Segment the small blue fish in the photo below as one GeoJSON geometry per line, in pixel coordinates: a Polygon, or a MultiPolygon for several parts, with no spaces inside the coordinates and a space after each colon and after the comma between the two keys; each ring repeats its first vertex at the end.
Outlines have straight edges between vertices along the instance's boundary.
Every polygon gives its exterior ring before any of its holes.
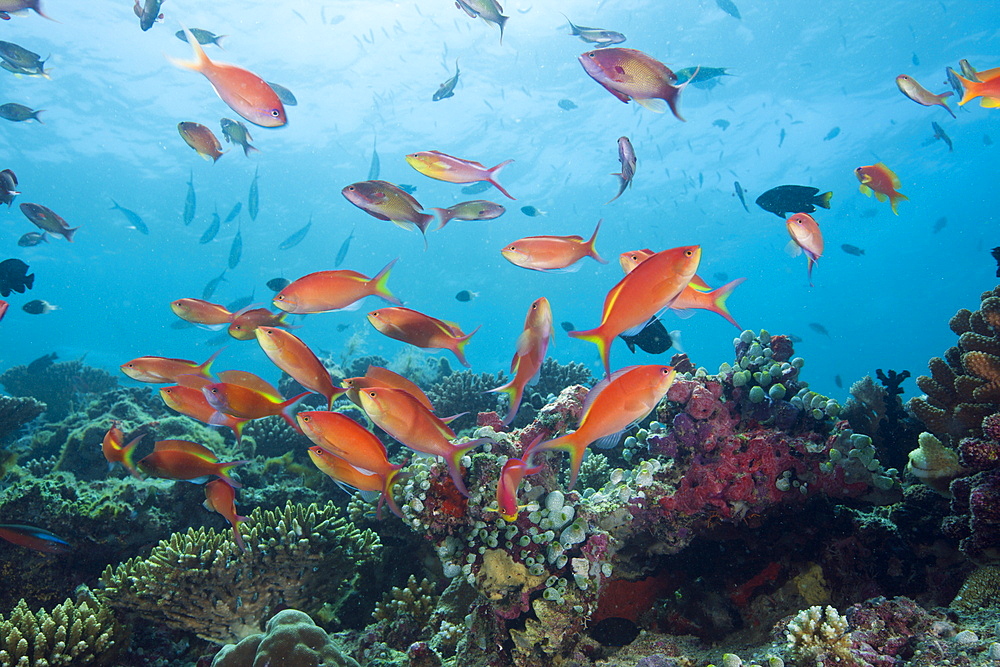
{"type": "Polygon", "coordinates": [[[839,135],[841,130],[837,125],[831,129],[823,139],[823,141],[827,141],[831,140],[835,138],[839,135]]]}
{"type": "Polygon", "coordinates": [[[547,215],[547,213],[533,206],[524,206],[520,208],[521,212],[525,215],[529,217],[534,217],[547,215]]]}
{"type": "Polygon", "coordinates": [[[722,119],[718,119],[713,121],[712,125],[720,128],[724,131],[730,126],[730,122],[726,120],[722,119]]]}
{"type": "Polygon", "coordinates": [[[335,261],[335,268],[340,266],[345,259],[348,253],[351,241],[353,239],[355,228],[352,229],[349,235],[343,242],[338,251],[335,261]]]}
{"type": "MultiPolygon", "coordinates": [[[[202,293],[202,299],[206,300],[212,297],[219,284],[225,280],[226,269],[221,274],[215,278],[211,279],[205,286],[202,293]]],[[[228,336],[228,332],[225,332],[224,336],[228,336]]]]}
{"type": "Polygon", "coordinates": [[[735,193],[739,199],[744,208],[746,212],[749,212],[745,197],[746,193],[738,181],[734,181],[734,185],[735,193]]]}
{"type": "Polygon", "coordinates": [[[248,199],[248,211],[252,221],[256,220],[259,210],[258,170],[255,167],[255,174],[249,190],[248,199]]]}
{"type": "Polygon", "coordinates": [[[486,191],[491,187],[489,183],[482,181],[461,188],[461,192],[464,194],[478,194],[486,191]]]}
{"type": "MultiPolygon", "coordinates": [[[[408,194],[413,194],[417,190],[417,186],[406,184],[399,183],[397,187],[402,190],[408,194]]],[[[464,192],[464,187],[463,190],[464,192]]]]}
{"type": "MultiPolygon", "coordinates": [[[[454,96],[454,91],[459,79],[460,72],[458,64],[458,60],[456,57],[455,70],[455,74],[439,86],[439,89],[432,95],[432,101],[440,101],[454,96]]],[[[371,176],[368,180],[375,180],[377,176],[373,178],[371,176]]]]}
{"type": "Polygon", "coordinates": [[[193,183],[193,169],[189,175],[188,188],[185,202],[183,216],[183,221],[186,226],[191,224],[195,216],[196,208],[196,195],[193,183]]]}
{"type": "Polygon", "coordinates": [[[218,212],[213,212],[212,221],[210,225],[203,234],[199,240],[199,244],[206,244],[214,240],[220,229],[221,225],[221,221],[218,212]]]}
{"type": "Polygon", "coordinates": [[[310,219],[304,227],[295,232],[278,245],[279,250],[287,250],[299,244],[306,236],[310,229],[312,220],[310,216],[310,219]]]}
{"type": "Polygon", "coordinates": [[[373,141],[373,145],[372,156],[370,164],[370,168],[368,174],[368,179],[369,181],[378,179],[380,174],[380,159],[377,150],[376,142],[373,141]]]}
{"type": "Polygon", "coordinates": [[[242,209],[242,202],[237,202],[232,208],[229,213],[223,222],[227,224],[233,220],[238,216],[242,209]]]}
{"type": "Polygon", "coordinates": [[[730,0],[716,0],[718,7],[728,14],[738,19],[741,19],[741,15],[736,5],[730,0]]]}
{"type": "Polygon", "coordinates": [[[120,206],[116,201],[112,199],[113,206],[112,210],[119,210],[129,222],[132,228],[145,235],[149,235],[149,229],[138,214],[131,210],[120,206]]]}
{"type": "Polygon", "coordinates": [[[242,254],[242,245],[243,247],[241,232],[239,229],[233,239],[228,260],[228,265],[230,269],[234,269],[239,264],[242,254]]]}
{"type": "Polygon", "coordinates": [[[559,107],[565,110],[573,110],[579,107],[571,100],[567,99],[561,99],[558,103],[559,107]]]}

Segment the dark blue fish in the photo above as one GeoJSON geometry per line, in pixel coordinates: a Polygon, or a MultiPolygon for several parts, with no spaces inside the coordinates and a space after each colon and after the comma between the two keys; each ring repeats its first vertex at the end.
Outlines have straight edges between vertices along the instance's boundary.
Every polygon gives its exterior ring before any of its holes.
{"type": "Polygon", "coordinates": [[[413,194],[417,190],[417,186],[406,184],[401,183],[396,186],[400,189],[409,194],[413,194]]]}
{"type": "Polygon", "coordinates": [[[865,254],[864,249],[858,247],[850,244],[842,244],[841,248],[845,253],[850,254],[856,256],[860,256],[865,254]]]}
{"type": "Polygon", "coordinates": [[[275,292],[279,292],[289,285],[290,281],[287,279],[282,277],[278,277],[267,281],[266,286],[270,289],[275,292]]]}
{"type": "Polygon", "coordinates": [[[953,152],[953,144],[951,139],[941,126],[935,122],[931,122],[934,133],[933,138],[943,141],[949,147],[949,152],[953,152]]]}
{"type": "Polygon", "coordinates": [[[562,99],[557,102],[559,107],[565,110],[573,110],[579,107],[571,100],[567,99],[562,99]]]}
{"type": "Polygon", "coordinates": [[[741,185],[738,181],[734,181],[734,185],[735,193],[739,199],[744,208],[746,212],[749,212],[745,197],[745,191],[741,185]]]}
{"type": "Polygon", "coordinates": [[[630,351],[634,354],[636,346],[648,354],[662,354],[679,342],[679,331],[668,332],[660,320],[654,317],[635,335],[619,334],[620,338],[625,341],[630,351]]]}
{"type": "Polygon", "coordinates": [[[827,329],[822,324],[818,323],[809,323],[809,327],[813,330],[820,334],[825,335],[829,337],[829,333],[827,329]]]}
{"type": "Polygon", "coordinates": [[[730,126],[730,122],[724,119],[718,119],[713,121],[712,125],[720,128],[724,131],[730,126]]]}
{"type": "Polygon", "coordinates": [[[577,330],[574,324],[568,321],[563,321],[560,326],[565,332],[573,331],[577,330]]]}
{"type": "Polygon", "coordinates": [[[0,296],[7,297],[11,292],[24,293],[26,289],[32,289],[34,280],[34,274],[26,274],[30,266],[21,260],[15,258],[11,258],[0,262],[0,296]]]}
{"type": "Polygon", "coordinates": [[[248,306],[254,303],[255,297],[254,293],[246,296],[236,299],[226,305],[226,309],[233,313],[237,312],[244,309],[248,306]]]}
{"type": "Polygon", "coordinates": [[[210,225],[199,239],[199,244],[206,244],[214,240],[220,229],[221,225],[221,221],[217,211],[213,212],[212,221],[210,225]]]}
{"type": "Polygon", "coordinates": [[[251,220],[255,221],[259,211],[259,199],[258,176],[258,170],[255,168],[255,174],[249,190],[248,199],[248,210],[251,220]]]}
{"type": "Polygon", "coordinates": [[[54,554],[63,554],[72,550],[71,545],[49,531],[32,526],[15,524],[0,524],[0,538],[17,545],[45,553],[54,554]]]}
{"type": "Polygon", "coordinates": [[[196,195],[193,183],[193,170],[191,172],[188,183],[188,190],[184,206],[183,219],[185,225],[190,225],[195,216],[196,208],[196,195]]]}
{"type": "Polygon", "coordinates": [[[462,290],[456,294],[455,299],[461,302],[469,302],[479,294],[477,293],[471,292],[468,290],[462,290]]]}
{"type": "Polygon", "coordinates": [[[933,233],[937,233],[941,231],[947,224],[947,217],[940,217],[934,224],[932,231],[933,233]]]}
{"type": "Polygon", "coordinates": [[[48,241],[45,231],[41,233],[33,232],[27,232],[20,237],[17,243],[18,247],[32,247],[48,241]]]}
{"type": "Polygon", "coordinates": [[[840,375],[835,375],[834,381],[837,387],[839,388],[843,388],[843,383],[840,375]]]}
{"type": "MultiPolygon", "coordinates": [[[[460,71],[458,65],[458,59],[456,59],[456,69],[455,74],[439,86],[439,89],[432,95],[432,101],[439,101],[454,96],[454,91],[459,79],[460,71]]],[[[373,180],[371,177],[369,180],[373,180]]]]}
{"type": "Polygon", "coordinates": [[[242,209],[242,202],[237,202],[230,211],[223,222],[227,223],[227,224],[233,220],[238,216],[242,209]]]}
{"type": "Polygon", "coordinates": [[[724,272],[717,272],[712,275],[716,280],[722,283],[728,282],[728,274],[724,272]]]}
{"type": "Polygon", "coordinates": [[[234,269],[239,264],[242,254],[242,248],[243,244],[242,239],[241,232],[239,229],[233,239],[230,250],[228,261],[228,265],[230,269],[234,269]]]}
{"type": "Polygon", "coordinates": [[[536,217],[542,215],[547,215],[545,212],[533,206],[528,205],[520,208],[520,211],[525,215],[529,217],[536,217]]]}
{"type": "Polygon", "coordinates": [[[911,57],[911,61],[914,66],[920,66],[920,61],[916,53],[914,52],[911,57]]]}
{"type": "Polygon", "coordinates": [[[464,194],[476,194],[484,192],[490,188],[490,184],[486,182],[481,181],[461,188],[461,192],[464,194]]]}
{"type": "Polygon", "coordinates": [[[738,19],[742,19],[740,13],[736,5],[730,0],[716,0],[718,7],[728,14],[738,19]]]}
{"type": "Polygon", "coordinates": [[[220,283],[225,280],[226,269],[221,274],[208,282],[203,289],[202,298],[206,300],[211,298],[220,283]]]}
{"type": "Polygon", "coordinates": [[[149,229],[138,214],[131,210],[120,206],[116,201],[112,199],[113,206],[111,210],[117,210],[121,212],[129,222],[132,228],[145,235],[149,235],[149,229]]]}
{"type": "Polygon", "coordinates": [[[786,132],[784,128],[783,127],[780,131],[778,148],[779,146],[779,149],[782,145],[784,141],[786,136],[786,132]]]}
{"type": "Polygon", "coordinates": [[[367,180],[378,180],[380,173],[380,159],[378,155],[375,143],[373,141],[373,148],[371,162],[367,180]]]}
{"type": "Polygon", "coordinates": [[[278,245],[279,250],[287,250],[299,244],[307,235],[311,226],[311,216],[309,222],[303,227],[291,235],[278,245]]]}
{"type": "Polygon", "coordinates": [[[338,251],[335,261],[335,268],[340,266],[345,259],[349,251],[350,244],[354,234],[355,228],[352,228],[352,230],[347,238],[342,243],[338,251]]]}
{"type": "Polygon", "coordinates": [[[831,140],[835,138],[839,135],[841,130],[836,126],[831,129],[823,139],[823,141],[827,141],[831,140]]]}

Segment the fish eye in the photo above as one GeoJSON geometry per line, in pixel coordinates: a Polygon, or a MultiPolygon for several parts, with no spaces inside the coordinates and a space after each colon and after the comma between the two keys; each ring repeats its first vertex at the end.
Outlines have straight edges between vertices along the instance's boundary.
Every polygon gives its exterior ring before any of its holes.
{"type": "Polygon", "coordinates": [[[596,56],[596,52],[590,52],[586,55],[590,58],[594,58],[596,56]]]}
{"type": "Polygon", "coordinates": [[[280,117],[280,111],[277,109],[272,109],[270,113],[272,117],[276,118],[280,117]]]}
{"type": "Polygon", "coordinates": [[[311,418],[306,416],[301,416],[300,419],[304,422],[310,422],[311,420],[311,418]]]}
{"type": "Polygon", "coordinates": [[[368,394],[369,396],[373,398],[377,397],[377,393],[373,391],[369,391],[368,394]]]}
{"type": "Polygon", "coordinates": [[[685,252],[685,256],[689,257],[692,256],[693,252],[689,250],[685,252]]]}
{"type": "Polygon", "coordinates": [[[355,192],[355,187],[353,186],[348,186],[348,190],[353,192],[354,190],[355,192]]]}

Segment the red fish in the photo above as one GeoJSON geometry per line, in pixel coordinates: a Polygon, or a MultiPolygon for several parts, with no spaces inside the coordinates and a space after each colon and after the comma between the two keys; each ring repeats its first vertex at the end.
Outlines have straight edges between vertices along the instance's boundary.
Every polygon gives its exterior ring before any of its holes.
{"type": "MultiPolygon", "coordinates": [[[[392,491],[394,486],[403,476],[400,472],[403,466],[390,464],[385,447],[376,436],[349,417],[338,412],[302,411],[296,417],[302,430],[324,453],[343,460],[358,471],[376,476],[379,484],[373,490],[382,494],[379,504],[387,503],[396,515],[403,517],[393,498],[392,491]]],[[[356,488],[364,488],[334,473],[339,470],[335,462],[318,460],[314,454],[310,456],[322,471],[334,478],[356,488]]],[[[327,458],[320,455],[320,459],[327,458]]]]}
{"type": "Polygon", "coordinates": [[[488,182],[510,199],[515,199],[495,180],[501,170],[515,160],[507,160],[491,168],[487,168],[478,162],[462,159],[437,151],[424,151],[407,155],[405,159],[408,164],[420,173],[431,178],[448,182],[461,184],[477,182],[488,182]]]}
{"type": "Polygon", "coordinates": [[[805,213],[796,213],[787,219],[786,226],[792,239],[789,243],[790,254],[798,255],[799,249],[806,254],[808,271],[809,285],[813,286],[811,278],[812,269],[822,255],[824,248],[824,240],[818,224],[813,217],[805,213]]]}
{"type": "MultiPolygon", "coordinates": [[[[269,416],[279,415],[295,429],[299,430],[292,413],[294,406],[311,392],[304,392],[285,401],[276,390],[265,392],[255,388],[229,382],[221,382],[208,385],[201,389],[208,403],[220,413],[243,419],[253,420],[269,416]]],[[[222,424],[223,417],[214,417],[210,424],[222,424]]]]}
{"type": "Polygon", "coordinates": [[[571,461],[571,473],[569,489],[574,487],[587,446],[598,439],[617,433],[650,413],[665,394],[673,381],[676,372],[671,366],[651,365],[641,365],[623,368],[594,386],[587,396],[578,429],[568,434],[530,447],[523,458],[528,461],[536,453],[555,449],[568,451],[571,461]]]}
{"type": "Polygon", "coordinates": [[[185,440],[165,440],[154,443],[154,452],[141,459],[138,463],[138,468],[153,477],[174,480],[193,481],[215,475],[236,489],[242,485],[228,474],[232,469],[249,461],[240,461],[220,463],[215,455],[203,445],[185,440]]]}
{"type": "Polygon", "coordinates": [[[232,320],[234,314],[221,305],[195,298],[182,298],[171,303],[171,309],[177,316],[186,321],[216,330],[228,325],[232,320]]]}
{"type": "Polygon", "coordinates": [[[517,502],[518,489],[525,475],[536,474],[542,470],[542,465],[532,467],[523,459],[510,458],[503,465],[498,483],[497,492],[498,514],[505,520],[509,522],[515,521],[521,508],[517,502]]]}
{"type": "Polygon", "coordinates": [[[51,554],[58,554],[67,553],[72,550],[72,546],[54,534],[46,530],[32,526],[15,524],[0,524],[0,538],[16,545],[32,549],[41,552],[51,554]]]}
{"type": "Polygon", "coordinates": [[[211,159],[214,163],[224,154],[219,140],[209,128],[196,122],[180,122],[177,127],[180,135],[185,142],[201,156],[206,159],[211,159]]]}
{"type": "Polygon", "coordinates": [[[256,338],[264,352],[273,363],[304,387],[322,395],[327,398],[329,409],[335,399],[346,392],[346,389],[335,387],[326,368],[311,349],[297,337],[290,333],[276,328],[260,326],[256,330],[256,338]]]}
{"type": "Polygon", "coordinates": [[[238,340],[253,340],[256,336],[256,329],[261,326],[276,327],[290,327],[286,322],[287,313],[274,313],[265,308],[253,308],[249,306],[234,314],[228,329],[229,335],[238,340]]]}
{"type": "Polygon", "coordinates": [[[169,58],[172,63],[179,67],[193,70],[202,73],[209,81],[221,99],[235,112],[252,123],[266,127],[279,127],[288,123],[284,107],[280,99],[271,86],[254,73],[236,66],[210,60],[196,39],[187,28],[182,28],[193,50],[195,60],[190,62],[169,58]]]}
{"type": "Polygon", "coordinates": [[[443,457],[447,463],[451,477],[456,487],[463,496],[470,496],[461,477],[460,460],[465,453],[486,440],[476,440],[454,445],[455,433],[415,398],[403,390],[383,387],[373,387],[358,393],[363,408],[373,422],[407,447],[416,451],[443,457]]]}
{"type": "MultiPolygon", "coordinates": [[[[159,394],[167,406],[179,413],[197,420],[206,424],[228,427],[233,431],[237,444],[241,444],[243,428],[248,420],[234,417],[223,413],[221,417],[217,411],[210,405],[199,387],[176,385],[159,389],[159,394]]],[[[189,385],[196,382],[192,379],[199,376],[188,376],[182,379],[189,385]]],[[[203,385],[211,384],[211,380],[202,377],[203,385]]]]}
{"type": "Polygon", "coordinates": [[[356,467],[347,461],[333,454],[321,446],[314,446],[307,449],[309,456],[318,469],[339,484],[354,488],[364,492],[381,493],[376,513],[376,518],[381,520],[381,509],[383,504],[389,504],[393,513],[402,518],[402,514],[391,495],[391,486],[387,489],[384,479],[381,475],[369,472],[356,467]]]}
{"type": "Polygon", "coordinates": [[[978,72],[976,77],[980,81],[976,81],[957,75],[964,88],[964,94],[959,104],[961,106],[977,97],[981,97],[981,106],[985,108],[995,108],[1000,107],[1000,68],[995,68],[978,72]]]}
{"type": "Polygon", "coordinates": [[[503,422],[509,425],[513,420],[519,407],[525,387],[536,378],[546,355],[547,348],[552,332],[552,316],[550,304],[546,298],[542,297],[532,303],[525,320],[524,328],[517,341],[516,350],[511,363],[511,372],[514,376],[508,383],[489,391],[507,394],[509,407],[503,422]]]}
{"type": "Polygon", "coordinates": [[[109,470],[116,463],[120,463],[135,478],[142,479],[134,463],[134,450],[145,434],[140,435],[134,438],[126,445],[124,441],[124,433],[120,430],[118,421],[113,421],[111,426],[105,435],[102,444],[102,452],[108,463],[109,470]]]}
{"type": "Polygon", "coordinates": [[[205,486],[206,499],[204,505],[206,509],[220,513],[231,525],[236,543],[241,551],[247,551],[239,529],[239,523],[249,519],[246,517],[237,515],[235,505],[235,488],[221,478],[208,482],[205,486]]]}
{"type": "Polygon", "coordinates": [[[631,100],[652,111],[663,113],[668,106],[677,119],[684,121],[677,109],[680,92],[696,77],[697,72],[685,83],[679,86],[672,85],[677,81],[676,75],[662,63],[638,50],[619,47],[611,47],[588,52],[581,55],[579,60],[584,69],[591,77],[622,102],[627,103],[631,100]]]}
{"type": "Polygon", "coordinates": [[[386,368],[370,365],[363,376],[343,379],[342,383],[347,389],[347,398],[360,407],[359,390],[371,387],[387,387],[401,389],[411,394],[429,410],[433,412],[434,408],[431,402],[424,392],[414,383],[406,378],[386,368]]]}
{"type": "Polygon", "coordinates": [[[898,177],[883,163],[879,162],[874,165],[855,168],[855,174],[861,184],[858,189],[867,196],[874,196],[879,202],[889,201],[894,214],[898,215],[897,206],[899,201],[909,199],[895,190],[901,185],[898,177]]]}
{"type": "Polygon", "coordinates": [[[443,321],[405,307],[388,307],[368,313],[368,320],[377,330],[387,336],[421,348],[439,348],[451,350],[463,366],[470,367],[465,357],[464,349],[470,338],[480,327],[468,334],[464,334],[457,324],[443,321]]]}
{"type": "Polygon", "coordinates": [[[211,367],[215,360],[222,350],[213,353],[205,362],[199,364],[189,360],[149,356],[136,358],[120,366],[121,371],[131,378],[140,382],[159,383],[178,383],[181,376],[188,375],[199,375],[211,379],[211,367]]]}
{"type": "Polygon", "coordinates": [[[3,300],[0,300],[0,320],[1,322],[6,313],[9,307],[9,303],[3,300]]]}
{"type": "Polygon", "coordinates": [[[597,345],[608,376],[610,376],[610,347],[615,338],[623,333],[638,332],[656,314],[673,303],[681,292],[691,281],[697,270],[701,255],[701,246],[683,246],[656,253],[641,263],[609,291],[604,302],[601,324],[596,329],[569,332],[570,336],[593,342],[597,345]]]}
{"type": "Polygon", "coordinates": [[[596,240],[602,221],[599,221],[591,237],[587,242],[580,236],[539,236],[522,238],[506,246],[501,252],[508,261],[520,267],[541,271],[554,271],[566,269],[570,271],[578,270],[579,266],[567,269],[583,258],[588,256],[603,264],[608,262],[598,255],[595,246],[596,240]]]}
{"type": "Polygon", "coordinates": [[[295,314],[309,314],[351,309],[367,296],[378,296],[393,304],[402,305],[400,301],[388,290],[387,283],[391,269],[397,260],[393,259],[376,276],[369,278],[355,271],[347,270],[336,270],[322,271],[309,274],[292,282],[275,295],[273,302],[276,307],[285,312],[295,314]]]}

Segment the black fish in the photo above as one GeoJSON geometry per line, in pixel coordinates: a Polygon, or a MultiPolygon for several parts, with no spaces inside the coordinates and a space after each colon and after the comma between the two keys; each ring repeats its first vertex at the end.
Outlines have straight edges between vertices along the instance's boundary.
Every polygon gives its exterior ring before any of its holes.
{"type": "Polygon", "coordinates": [[[951,139],[940,125],[932,121],[931,123],[934,133],[933,138],[943,141],[949,147],[949,152],[953,152],[953,144],[951,139]]]}
{"type": "Polygon", "coordinates": [[[829,209],[833,192],[819,193],[819,189],[811,186],[783,185],[771,189],[765,192],[756,199],[755,203],[763,209],[774,214],[783,219],[792,213],[811,213],[815,211],[817,206],[829,209]]]}
{"type": "Polygon", "coordinates": [[[146,0],[140,9],[137,1],[135,6],[140,20],[140,26],[142,31],[148,31],[156,21],[163,18],[159,8],[164,0],[146,0]]]}
{"type": "Polygon", "coordinates": [[[836,374],[834,379],[835,383],[838,388],[843,388],[843,383],[841,377],[842,376],[837,375],[836,374]]]}
{"type": "Polygon", "coordinates": [[[718,281],[723,283],[728,282],[728,274],[724,272],[717,272],[712,275],[718,281]]]}
{"type": "Polygon", "coordinates": [[[467,302],[471,301],[474,297],[478,296],[478,293],[471,292],[467,290],[462,290],[456,294],[455,299],[461,302],[467,302]]]}
{"type": "Polygon", "coordinates": [[[998,266],[996,274],[1000,278],[1000,247],[996,247],[991,250],[991,254],[993,258],[997,261],[998,266]]]}
{"type": "Polygon", "coordinates": [[[22,306],[22,310],[27,313],[36,315],[43,314],[53,311],[59,308],[43,300],[34,300],[26,303],[22,306]]]}
{"type": "Polygon", "coordinates": [[[809,327],[813,330],[820,334],[825,335],[829,337],[828,330],[822,324],[818,323],[809,323],[809,327]]]}
{"type": "Polygon", "coordinates": [[[749,210],[747,206],[745,197],[746,193],[738,181],[734,181],[735,192],[741,203],[746,211],[749,212],[749,210]]]}
{"type": "Polygon", "coordinates": [[[564,331],[568,332],[576,330],[576,328],[574,324],[568,321],[563,321],[560,326],[564,331]]]}
{"type": "Polygon", "coordinates": [[[0,262],[0,296],[6,297],[12,292],[23,293],[28,289],[32,289],[35,276],[27,273],[29,265],[18,259],[12,258],[0,262]]]}
{"type": "Polygon", "coordinates": [[[840,247],[844,252],[856,256],[860,256],[865,254],[864,250],[856,246],[849,244],[844,244],[840,247]]]}
{"type": "Polygon", "coordinates": [[[58,357],[58,353],[54,352],[38,358],[29,363],[26,368],[26,372],[30,375],[34,375],[40,373],[53,364],[58,357]]]}
{"type": "Polygon", "coordinates": [[[717,5],[726,13],[738,19],[742,19],[740,13],[736,5],[730,0],[716,0],[717,5]]]}
{"type": "Polygon", "coordinates": [[[290,284],[290,281],[282,277],[278,277],[267,281],[266,286],[274,292],[278,292],[282,290],[290,284]]]}
{"type": "MultiPolygon", "coordinates": [[[[641,331],[634,335],[620,334],[620,338],[625,341],[630,351],[634,354],[636,346],[650,354],[660,354],[665,352],[675,345],[671,333],[667,331],[660,320],[654,316],[641,331]]],[[[673,336],[677,336],[678,332],[674,331],[673,336]]]]}
{"type": "Polygon", "coordinates": [[[788,334],[787,337],[792,343],[797,343],[802,342],[802,338],[794,334],[788,334]]]}
{"type": "Polygon", "coordinates": [[[18,183],[17,178],[13,171],[9,169],[0,170],[0,204],[6,203],[9,207],[11,205],[15,196],[21,193],[15,189],[18,183]]]}

